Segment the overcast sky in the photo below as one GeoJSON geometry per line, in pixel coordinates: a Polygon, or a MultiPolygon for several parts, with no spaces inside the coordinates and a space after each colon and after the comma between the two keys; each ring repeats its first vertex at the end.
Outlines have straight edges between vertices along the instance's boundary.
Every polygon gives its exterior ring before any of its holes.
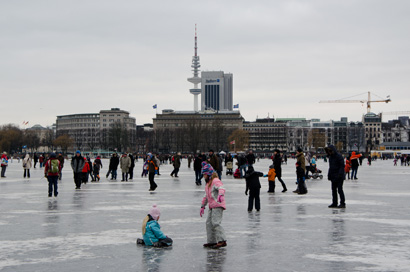
{"type": "Polygon", "coordinates": [[[382,98],[391,95],[392,103],[373,103],[372,112],[410,111],[410,1],[345,0],[341,1],[324,0],[210,1],[184,1],[94,0],[68,1],[16,0],[0,2],[0,99],[1,107],[0,124],[13,123],[20,125],[24,121],[45,126],[53,124],[57,115],[95,112],[116,107],[129,111],[139,124],[151,123],[156,111],[151,106],[158,103],[158,113],[163,109],[193,110],[193,96],[188,92],[192,85],[186,79],[192,76],[190,65],[194,51],[194,26],[198,24],[198,51],[203,71],[221,70],[233,74],[234,104],[239,104],[241,113],[247,121],[269,116],[319,118],[323,120],[338,119],[344,115],[352,121],[360,121],[367,106],[359,104],[320,104],[320,100],[339,99],[359,95],[356,99],[365,99],[368,90],[382,98]]]}

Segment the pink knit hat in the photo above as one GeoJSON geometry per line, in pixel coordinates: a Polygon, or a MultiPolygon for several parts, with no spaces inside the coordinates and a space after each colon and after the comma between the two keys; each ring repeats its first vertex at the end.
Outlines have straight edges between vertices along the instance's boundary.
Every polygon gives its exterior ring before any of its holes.
{"type": "Polygon", "coordinates": [[[154,204],[150,210],[149,213],[154,220],[158,220],[158,219],[160,215],[160,211],[156,204],[154,204]]]}

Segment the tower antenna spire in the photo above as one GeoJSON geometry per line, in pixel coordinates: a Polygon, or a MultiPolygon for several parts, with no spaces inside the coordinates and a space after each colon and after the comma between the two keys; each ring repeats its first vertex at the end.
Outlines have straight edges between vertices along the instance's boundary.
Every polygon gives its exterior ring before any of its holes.
{"type": "Polygon", "coordinates": [[[195,24],[195,48],[194,46],[195,52],[195,56],[197,56],[197,24],[195,24]]]}
{"type": "Polygon", "coordinates": [[[199,77],[200,59],[198,55],[197,54],[197,24],[195,24],[195,35],[194,42],[195,40],[194,47],[194,55],[192,58],[192,63],[191,67],[193,68],[193,77],[189,78],[188,77],[188,81],[194,84],[194,88],[190,89],[190,93],[194,95],[194,111],[198,112],[198,95],[201,94],[201,90],[202,89],[198,88],[198,84],[201,83],[201,78],[199,77]]]}

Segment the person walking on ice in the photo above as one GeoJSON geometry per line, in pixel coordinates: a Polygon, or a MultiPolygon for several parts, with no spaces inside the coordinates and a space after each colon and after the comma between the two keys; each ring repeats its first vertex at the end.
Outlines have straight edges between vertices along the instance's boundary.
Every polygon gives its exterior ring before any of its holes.
{"type": "MultiPolygon", "coordinates": [[[[345,208],[346,206],[345,201],[345,197],[343,189],[343,184],[345,177],[344,170],[345,166],[343,157],[338,153],[336,149],[333,145],[329,145],[329,146],[325,148],[326,153],[329,158],[329,163],[328,178],[331,182],[332,194],[332,204],[328,208],[345,208]],[[338,193],[340,196],[340,204],[338,207],[338,193]]],[[[352,176],[353,178],[353,173],[352,176]]]]}
{"type": "Polygon", "coordinates": [[[204,247],[217,248],[224,247],[227,245],[225,233],[223,228],[221,225],[222,220],[223,212],[226,208],[225,199],[225,190],[222,183],[218,177],[217,173],[214,170],[210,164],[206,162],[202,162],[202,174],[206,183],[205,188],[205,195],[203,198],[200,213],[201,218],[205,212],[205,208],[208,203],[209,210],[206,222],[207,239],[207,243],[203,245],[204,247]]]}

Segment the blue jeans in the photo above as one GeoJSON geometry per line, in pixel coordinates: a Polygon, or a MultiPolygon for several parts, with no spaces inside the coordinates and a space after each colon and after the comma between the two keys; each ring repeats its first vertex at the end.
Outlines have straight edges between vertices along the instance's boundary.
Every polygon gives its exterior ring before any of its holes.
{"type": "Polygon", "coordinates": [[[111,171],[111,175],[112,179],[117,179],[117,169],[112,169],[111,171]]]}
{"type": "Polygon", "coordinates": [[[242,179],[244,175],[245,175],[246,171],[246,169],[247,165],[245,163],[243,166],[242,164],[239,168],[240,170],[240,175],[242,179]],[[242,171],[243,169],[243,173],[242,175],[242,171]]]}
{"type": "Polygon", "coordinates": [[[357,179],[357,172],[358,168],[352,168],[351,177],[352,180],[354,178],[357,179]]]}
{"type": "Polygon", "coordinates": [[[201,180],[203,176],[202,177],[201,170],[197,170],[195,171],[196,183],[197,183],[201,184],[201,180]]]}
{"type": "Polygon", "coordinates": [[[58,176],[47,176],[48,181],[49,185],[48,195],[51,196],[52,196],[53,190],[55,198],[58,194],[58,176]]]}

